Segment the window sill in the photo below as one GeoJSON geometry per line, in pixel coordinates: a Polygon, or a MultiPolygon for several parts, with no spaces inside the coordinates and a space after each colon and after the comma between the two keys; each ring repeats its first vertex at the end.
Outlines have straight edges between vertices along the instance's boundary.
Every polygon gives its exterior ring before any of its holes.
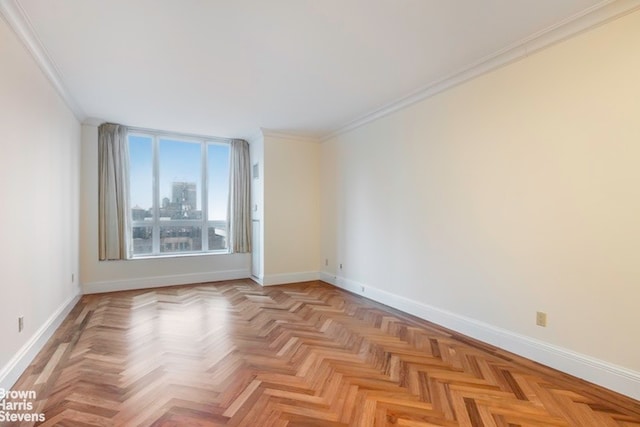
{"type": "Polygon", "coordinates": [[[155,255],[142,255],[134,256],[127,261],[140,260],[151,260],[156,259],[177,258],[194,257],[198,257],[216,255],[227,255],[231,253],[227,250],[222,250],[218,251],[214,251],[191,253],[174,253],[155,255]]]}

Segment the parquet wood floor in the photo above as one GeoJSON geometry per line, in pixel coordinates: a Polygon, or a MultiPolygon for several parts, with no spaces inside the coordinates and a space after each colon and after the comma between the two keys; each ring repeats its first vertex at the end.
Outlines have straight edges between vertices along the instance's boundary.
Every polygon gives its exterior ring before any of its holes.
{"type": "Polygon", "coordinates": [[[530,426],[640,426],[640,403],[536,364],[320,282],[263,288],[247,280],[84,296],[42,352],[17,383],[13,390],[36,390],[38,397],[32,412],[43,412],[46,417],[43,426],[380,426],[476,426],[499,427],[530,426]]]}

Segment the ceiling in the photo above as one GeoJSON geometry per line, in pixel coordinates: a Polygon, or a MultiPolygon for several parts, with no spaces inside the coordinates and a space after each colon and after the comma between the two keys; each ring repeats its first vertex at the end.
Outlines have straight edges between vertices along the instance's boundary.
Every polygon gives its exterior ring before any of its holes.
{"type": "Polygon", "coordinates": [[[325,135],[472,66],[487,58],[575,17],[612,2],[595,0],[197,0],[0,0],[10,1],[21,14],[34,39],[38,41],[80,119],[94,118],[133,126],[207,135],[238,137],[250,135],[262,128],[298,134],[325,135]]]}

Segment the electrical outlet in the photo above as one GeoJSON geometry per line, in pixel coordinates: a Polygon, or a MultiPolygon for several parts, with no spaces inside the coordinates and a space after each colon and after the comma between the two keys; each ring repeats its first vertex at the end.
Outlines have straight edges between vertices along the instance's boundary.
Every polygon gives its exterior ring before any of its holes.
{"type": "Polygon", "coordinates": [[[536,325],[543,327],[546,327],[547,325],[547,315],[545,312],[541,312],[539,310],[536,314],[536,325]]]}
{"type": "Polygon", "coordinates": [[[18,332],[22,332],[24,327],[24,318],[25,317],[21,316],[19,317],[18,318],[18,332]]]}
{"type": "Polygon", "coordinates": [[[325,266],[326,266],[330,265],[328,263],[328,259],[325,259],[325,266]]]}
{"type": "Polygon", "coordinates": [[[361,292],[364,293],[365,291],[365,287],[363,286],[361,286],[361,292]]]}
{"type": "Polygon", "coordinates": [[[341,262],[339,265],[340,270],[344,269],[343,268],[343,266],[341,262]]]}

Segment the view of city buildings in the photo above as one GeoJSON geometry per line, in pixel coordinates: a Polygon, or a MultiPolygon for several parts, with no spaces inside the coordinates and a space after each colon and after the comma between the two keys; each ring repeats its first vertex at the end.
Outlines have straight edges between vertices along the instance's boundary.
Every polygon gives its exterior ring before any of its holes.
{"type": "MultiPolygon", "coordinates": [[[[172,182],[172,191],[171,198],[167,197],[162,198],[159,211],[160,220],[167,220],[202,219],[202,211],[197,209],[197,185],[193,182],[172,182]]],[[[145,209],[138,206],[132,207],[132,217],[133,221],[141,221],[149,218],[153,218],[153,208],[145,209]]]]}
{"type": "MultiPolygon", "coordinates": [[[[159,208],[160,232],[160,253],[169,253],[199,251],[203,250],[202,237],[202,210],[198,208],[197,199],[198,190],[196,182],[187,182],[173,181],[171,185],[171,197],[162,197],[159,208]],[[185,221],[200,220],[196,225],[187,224],[172,225],[171,222],[185,221]]],[[[153,239],[152,239],[154,211],[152,207],[145,209],[136,205],[132,208],[133,232],[133,255],[141,255],[153,253],[153,239]]],[[[208,250],[222,250],[227,248],[226,235],[226,222],[216,221],[207,225],[208,250]]]]}

